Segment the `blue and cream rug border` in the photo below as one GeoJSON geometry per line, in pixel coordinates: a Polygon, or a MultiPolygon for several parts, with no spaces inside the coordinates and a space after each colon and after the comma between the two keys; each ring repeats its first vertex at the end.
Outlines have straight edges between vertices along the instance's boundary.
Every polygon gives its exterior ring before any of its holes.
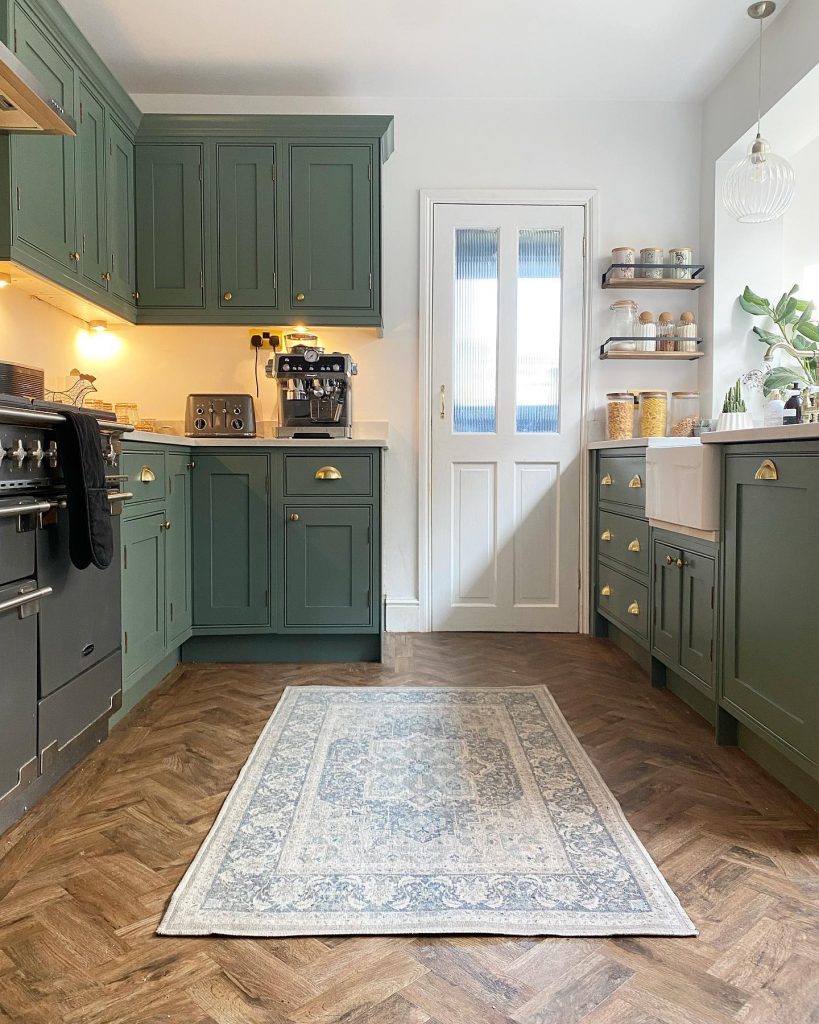
{"type": "Polygon", "coordinates": [[[558,709],[546,687],[372,687],[288,686],[226,799],[213,826],[175,892],[158,932],[165,935],[221,935],[272,937],[304,935],[474,933],[575,936],[632,934],[690,936],[697,932],[558,709]]]}

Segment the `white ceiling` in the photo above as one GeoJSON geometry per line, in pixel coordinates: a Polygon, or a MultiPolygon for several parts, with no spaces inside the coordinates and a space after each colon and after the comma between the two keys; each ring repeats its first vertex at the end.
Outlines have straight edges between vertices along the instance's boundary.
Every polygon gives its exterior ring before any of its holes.
{"type": "Polygon", "coordinates": [[[701,99],[755,40],[756,26],[745,14],[748,0],[485,0],[236,0],[62,0],[64,6],[129,92],[227,95],[493,97],[546,99],[693,100],[701,99]]]}

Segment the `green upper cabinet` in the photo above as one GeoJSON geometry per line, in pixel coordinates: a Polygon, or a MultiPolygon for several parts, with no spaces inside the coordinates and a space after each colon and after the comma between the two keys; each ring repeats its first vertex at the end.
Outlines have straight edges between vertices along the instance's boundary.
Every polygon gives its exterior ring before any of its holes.
{"type": "Polygon", "coordinates": [[[191,460],[188,454],[179,454],[169,451],[165,460],[167,474],[165,556],[166,568],[167,640],[169,648],[191,629],[192,621],[191,538],[191,487],[190,478],[191,460]]]}
{"type": "MultiPolygon", "coordinates": [[[[70,137],[19,134],[12,137],[12,195],[14,223],[14,242],[36,259],[75,273],[78,265],[76,229],[75,163],[75,139],[70,137]]],[[[14,4],[14,49],[20,59],[35,75],[53,98],[72,116],[75,112],[74,67],[21,5],[14,4]]]]}
{"type": "Polygon", "coordinates": [[[219,305],[226,308],[259,307],[275,308],[277,304],[276,229],[276,146],[220,145],[216,149],[218,201],[218,269],[219,305]]]}
{"type": "Polygon", "coordinates": [[[107,270],[111,273],[110,290],[115,295],[131,304],[135,299],[136,286],[134,217],[135,213],[134,186],[134,144],[113,119],[109,118],[107,125],[107,219],[109,262],[107,270]]]}
{"type": "Polygon", "coordinates": [[[307,316],[316,311],[370,309],[374,308],[374,217],[372,151],[369,145],[291,145],[290,150],[290,255],[291,281],[290,308],[307,316]]]}
{"type": "Polygon", "coordinates": [[[108,289],[108,239],[106,223],[107,203],[105,172],[106,124],[105,110],[101,102],[85,82],[81,80],[79,90],[78,156],[79,170],[78,211],[80,244],[80,266],[83,277],[104,290],[108,289]]]}
{"type": "Polygon", "coordinates": [[[140,307],[202,307],[204,303],[204,265],[202,147],[196,144],[138,145],[136,152],[137,268],[137,286],[140,307]]]}

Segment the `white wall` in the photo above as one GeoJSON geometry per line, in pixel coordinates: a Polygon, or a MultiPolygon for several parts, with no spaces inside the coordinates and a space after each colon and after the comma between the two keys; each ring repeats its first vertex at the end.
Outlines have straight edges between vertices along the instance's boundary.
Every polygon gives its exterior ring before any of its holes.
{"type": "MultiPolygon", "coordinates": [[[[388,617],[389,629],[417,628],[417,517],[419,190],[423,188],[599,188],[599,251],[592,254],[601,273],[613,245],[698,245],[700,115],[698,105],[651,103],[550,103],[451,100],[218,98],[135,96],[142,110],[160,112],[394,113],[396,117],[396,151],[384,168],[384,338],[371,332],[339,329],[319,331],[325,343],[353,353],[361,366],[355,389],[356,418],[390,422],[385,519],[385,588],[393,607],[388,617]]],[[[137,400],[144,415],[180,420],[186,393],[198,390],[252,390],[252,356],[246,328],[141,328],[123,329],[117,336],[122,348],[109,359],[84,355],[81,368],[99,374],[101,395],[116,400],[137,400]]],[[[62,375],[80,358],[74,353],[79,323],[20,297],[0,294],[0,358],[26,359],[62,375]]],[[[606,391],[626,387],[688,388],[696,384],[696,364],[618,364],[593,360],[593,404],[600,409],[606,391]]],[[[623,294],[594,288],[594,345],[607,335],[608,303],[623,294]]],[[[673,313],[692,307],[693,291],[665,297],[673,313]]],[[[270,419],[272,384],[262,380],[263,415],[270,419]]],[[[651,295],[644,307],[662,311],[651,295]]]]}
{"type": "MultiPolygon", "coordinates": [[[[819,137],[791,157],[797,181],[804,184],[797,192],[793,203],[785,214],[783,228],[783,254],[784,278],[789,287],[794,283],[799,283],[801,297],[812,300],[819,307],[819,190],[814,186],[819,180],[819,137]]],[[[819,136],[819,120],[813,125],[819,136]]]]}

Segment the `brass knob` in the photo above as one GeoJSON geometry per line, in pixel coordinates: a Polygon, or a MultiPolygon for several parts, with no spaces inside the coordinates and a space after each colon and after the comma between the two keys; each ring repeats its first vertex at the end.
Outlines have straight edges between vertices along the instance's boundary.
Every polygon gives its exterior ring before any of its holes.
{"type": "Polygon", "coordinates": [[[289,517],[290,521],[295,522],[299,520],[299,514],[295,512],[292,512],[289,517]]]}
{"type": "Polygon", "coordinates": [[[759,480],[777,481],[779,479],[777,465],[770,459],[765,459],[760,465],[755,474],[754,479],[759,480]]]}
{"type": "Polygon", "coordinates": [[[634,539],[629,543],[628,548],[628,552],[638,553],[641,551],[641,547],[639,539],[634,539]]]}
{"type": "Polygon", "coordinates": [[[667,555],[665,560],[667,565],[671,565],[675,564],[675,560],[672,556],[668,555],[667,555]]]}
{"type": "Polygon", "coordinates": [[[296,301],[300,302],[304,301],[306,295],[302,292],[298,292],[295,296],[296,301]]]}
{"type": "Polygon", "coordinates": [[[606,584],[607,585],[602,586],[600,592],[602,597],[608,597],[612,595],[612,590],[610,585],[606,584]]]}
{"type": "Polygon", "coordinates": [[[79,262],[81,258],[81,254],[77,251],[69,252],[69,259],[75,262],[79,262]]]}
{"type": "Polygon", "coordinates": [[[151,483],[156,481],[156,476],[153,470],[148,466],[146,465],[142,467],[138,476],[139,481],[145,483],[151,483]]]}
{"type": "Polygon", "coordinates": [[[110,282],[112,278],[112,274],[109,272],[103,272],[101,275],[101,279],[104,281],[110,282]]]}
{"type": "Polygon", "coordinates": [[[342,479],[342,474],[336,467],[329,465],[319,468],[316,472],[314,478],[317,480],[338,480],[342,479]]]}
{"type": "Polygon", "coordinates": [[[172,523],[168,520],[167,520],[161,524],[161,528],[165,530],[170,530],[172,523]]]}
{"type": "Polygon", "coordinates": [[[223,300],[226,301],[231,301],[233,297],[232,292],[228,291],[225,291],[223,295],[223,300]]]}
{"type": "Polygon", "coordinates": [[[600,480],[601,486],[613,486],[613,480],[610,474],[606,473],[600,480]]]}
{"type": "Polygon", "coordinates": [[[681,569],[689,564],[688,561],[682,558],[678,558],[676,561],[677,568],[681,569]]]}
{"type": "Polygon", "coordinates": [[[640,608],[638,602],[634,601],[629,605],[627,610],[630,615],[639,616],[640,612],[640,608]]]}
{"type": "Polygon", "coordinates": [[[132,297],[134,301],[138,301],[139,299],[139,292],[137,291],[133,291],[132,293],[132,297]]]}
{"type": "Polygon", "coordinates": [[[612,535],[610,530],[604,530],[601,535],[600,540],[606,542],[610,542],[612,539],[612,535]]]}
{"type": "Polygon", "coordinates": [[[628,487],[632,489],[641,489],[643,485],[641,477],[637,473],[629,482],[628,487]]]}

